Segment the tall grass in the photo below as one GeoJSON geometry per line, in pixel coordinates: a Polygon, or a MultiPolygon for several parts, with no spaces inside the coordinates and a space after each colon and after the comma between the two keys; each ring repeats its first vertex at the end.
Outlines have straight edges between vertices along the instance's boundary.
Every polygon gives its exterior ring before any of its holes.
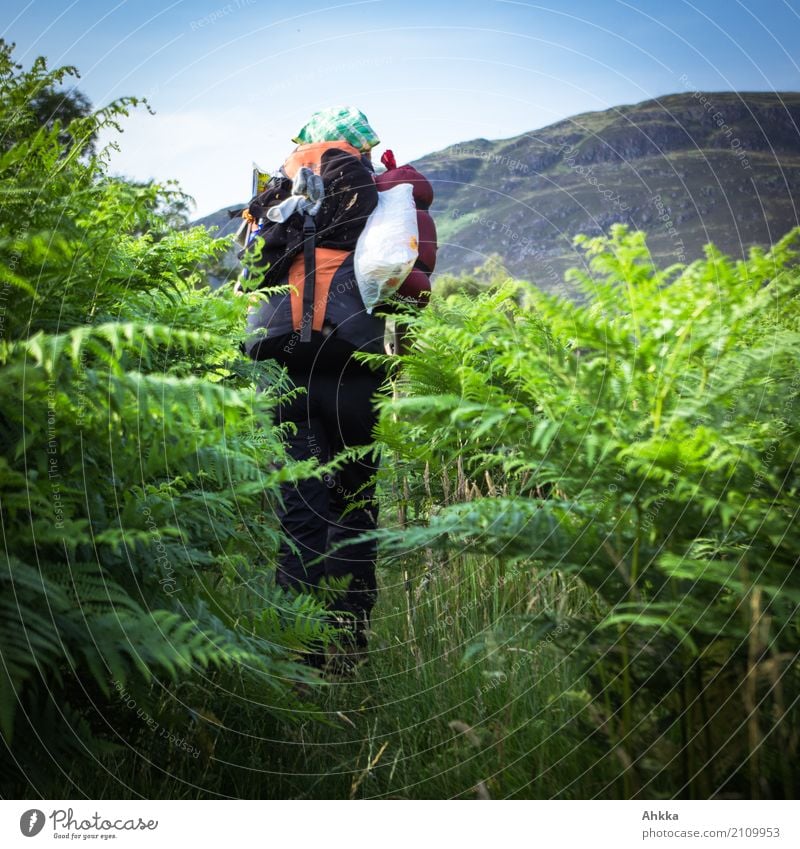
{"type": "MultiPolygon", "coordinates": [[[[539,633],[528,628],[530,617],[546,609],[569,610],[593,603],[583,587],[551,578],[534,584],[522,571],[510,575],[499,561],[463,557],[446,564],[409,596],[406,586],[384,571],[369,663],[351,679],[328,682],[316,697],[319,713],[282,725],[255,704],[208,695],[206,710],[215,720],[197,759],[178,752],[166,757],[164,742],[151,735],[136,741],[136,751],[117,761],[117,774],[130,777],[130,790],[148,796],[242,796],[256,798],[580,798],[602,792],[613,779],[615,763],[590,724],[577,716],[590,697],[577,667],[555,639],[569,632],[539,633]],[[485,647],[479,655],[467,651],[478,641],[485,647]],[[168,776],[148,765],[152,762],[168,768],[168,776]]],[[[81,785],[92,795],[109,796],[120,792],[120,781],[109,776],[101,782],[89,772],[81,785]]]]}

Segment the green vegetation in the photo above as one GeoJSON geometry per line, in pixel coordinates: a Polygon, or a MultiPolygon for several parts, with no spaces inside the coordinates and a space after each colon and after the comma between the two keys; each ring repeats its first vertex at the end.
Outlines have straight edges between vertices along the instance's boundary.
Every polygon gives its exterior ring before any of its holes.
{"type": "Polygon", "coordinates": [[[589,274],[571,274],[583,303],[550,296],[505,275],[497,261],[467,279],[443,279],[428,309],[408,319],[411,348],[390,363],[391,385],[381,401],[381,585],[369,663],[343,682],[317,680],[295,661],[312,640],[328,638],[317,601],[288,598],[274,589],[270,567],[279,538],[273,511],[279,483],[323,470],[288,461],[271,410],[290,386],[278,370],[246,361],[237,351],[247,300],[203,285],[225,245],[197,229],[174,228],[184,198],[172,188],[110,179],[92,139],[137,103],[131,99],[63,123],[37,115],[29,104],[51,100],[69,70],[19,69],[0,51],[0,305],[2,586],[0,700],[4,796],[362,798],[793,797],[797,790],[800,580],[797,568],[800,230],[736,263],[709,246],[703,260],[659,271],[641,233],[614,226],[607,236],[579,240],[589,274]]]}
{"type": "MultiPolygon", "coordinates": [[[[572,275],[588,301],[582,306],[528,289],[523,307],[515,302],[516,282],[476,298],[457,294],[437,303],[410,326],[414,349],[397,363],[399,397],[385,401],[380,438],[393,453],[408,522],[380,531],[387,565],[399,557],[413,582],[445,570],[448,555],[493,557],[539,581],[550,577],[577,583],[588,602],[557,605],[553,614],[524,608],[480,630],[464,658],[480,656],[502,669],[519,649],[533,651],[547,628],[560,629],[564,657],[584,675],[586,704],[575,708],[574,719],[589,722],[617,759],[617,793],[650,795],[730,793],[755,796],[790,795],[797,777],[786,754],[794,748],[798,681],[797,464],[800,379],[797,366],[800,271],[796,264],[800,230],[787,235],[770,253],[753,249],[748,261],[735,263],[708,247],[705,260],[660,272],[654,267],[642,235],[616,226],[609,237],[580,240],[593,275],[572,275]]],[[[474,713],[462,717],[472,725],[485,720],[474,713]]]]}
{"type": "Polygon", "coordinates": [[[103,155],[89,150],[95,135],[137,103],[127,99],[63,126],[57,119],[42,125],[29,106],[60,85],[70,69],[49,72],[41,59],[27,72],[15,66],[6,47],[0,53],[0,78],[3,199],[0,217],[2,336],[0,343],[0,491],[4,546],[0,632],[0,727],[6,747],[2,773],[4,793],[80,793],[72,766],[126,750],[139,740],[178,732],[195,751],[218,691],[282,715],[297,702],[289,684],[303,675],[292,654],[323,630],[314,601],[284,599],[272,586],[267,565],[278,540],[272,508],[280,481],[311,473],[309,468],[286,462],[279,431],[271,425],[271,410],[285,386],[276,370],[255,369],[235,348],[246,308],[237,298],[199,288],[203,266],[223,248],[200,230],[177,231],[168,227],[177,193],[159,185],[137,186],[105,176],[103,155]],[[254,380],[263,381],[266,391],[256,395],[254,380]]]}

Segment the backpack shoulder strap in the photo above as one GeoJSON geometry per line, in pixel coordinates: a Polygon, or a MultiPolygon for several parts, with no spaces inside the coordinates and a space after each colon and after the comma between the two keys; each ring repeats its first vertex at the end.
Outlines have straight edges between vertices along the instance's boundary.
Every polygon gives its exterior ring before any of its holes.
{"type": "Polygon", "coordinates": [[[316,226],[314,217],[307,212],[304,214],[303,227],[304,284],[303,289],[302,314],[300,329],[300,342],[310,342],[312,329],[314,321],[316,261],[315,239],[316,235],[316,226]]]}

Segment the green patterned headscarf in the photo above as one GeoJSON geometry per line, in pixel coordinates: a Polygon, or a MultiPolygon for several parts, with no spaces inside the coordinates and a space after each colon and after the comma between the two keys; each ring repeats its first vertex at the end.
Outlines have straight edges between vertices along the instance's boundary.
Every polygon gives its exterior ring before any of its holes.
{"type": "Polygon", "coordinates": [[[347,106],[327,108],[314,113],[309,121],[291,141],[299,144],[343,140],[362,152],[366,152],[378,144],[379,140],[364,114],[356,108],[347,106]]]}

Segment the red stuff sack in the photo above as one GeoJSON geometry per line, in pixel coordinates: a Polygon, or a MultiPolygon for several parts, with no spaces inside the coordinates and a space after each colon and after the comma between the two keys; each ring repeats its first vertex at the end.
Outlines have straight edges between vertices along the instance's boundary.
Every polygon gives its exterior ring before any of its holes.
{"type": "Polygon", "coordinates": [[[433,202],[434,194],[430,182],[416,169],[411,164],[398,167],[392,150],[387,150],[381,158],[381,162],[386,166],[387,171],[376,176],[375,181],[378,191],[385,191],[401,183],[408,183],[412,184],[414,201],[418,209],[427,210],[433,202]]]}
{"type": "Polygon", "coordinates": [[[437,251],[437,233],[434,220],[427,211],[417,210],[418,240],[418,259],[415,267],[421,268],[429,274],[435,270],[437,251]]]}
{"type": "Polygon", "coordinates": [[[418,268],[414,268],[407,276],[402,284],[396,291],[398,298],[401,302],[410,302],[415,303],[419,306],[424,306],[427,302],[430,295],[431,285],[427,274],[418,268]]]}
{"type": "MultiPolygon", "coordinates": [[[[374,177],[379,192],[386,191],[406,182],[411,185],[414,202],[417,209],[416,215],[418,231],[418,257],[411,271],[396,291],[396,300],[408,304],[413,303],[421,307],[427,304],[431,291],[430,276],[435,267],[437,251],[437,236],[435,224],[431,216],[427,211],[433,201],[434,196],[433,189],[429,181],[411,165],[398,167],[392,150],[387,150],[380,159],[388,171],[374,177]]],[[[392,298],[382,306],[387,311],[392,312],[392,298]]]]}

